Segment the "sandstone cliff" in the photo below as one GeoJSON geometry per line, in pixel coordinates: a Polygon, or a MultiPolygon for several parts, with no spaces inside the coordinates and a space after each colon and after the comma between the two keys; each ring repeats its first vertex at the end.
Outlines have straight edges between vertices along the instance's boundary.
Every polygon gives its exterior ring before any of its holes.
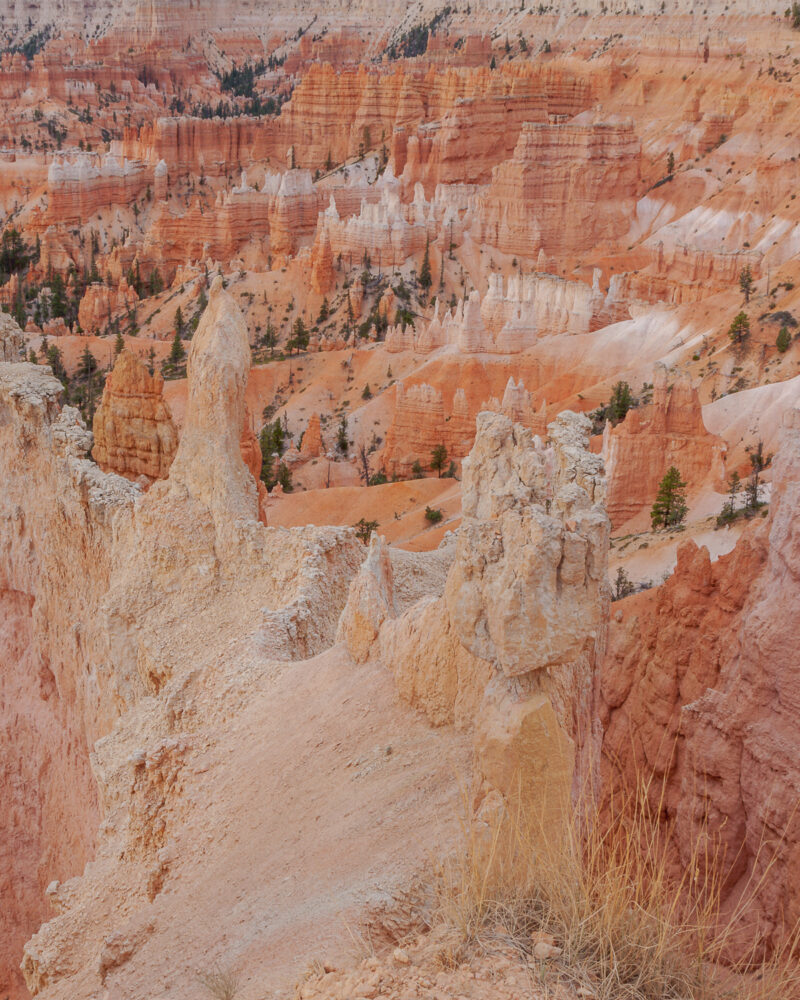
{"type": "Polygon", "coordinates": [[[143,362],[132,352],[123,349],[106,381],[101,402],[94,415],[93,426],[94,440],[93,457],[103,471],[115,472],[135,481],[140,475],[152,480],[163,478],[167,475],[177,447],[177,433],[167,404],[163,398],[163,379],[158,373],[151,376],[143,362]]]}
{"type": "Polygon", "coordinates": [[[650,794],[659,801],[678,857],[685,863],[698,842],[720,859],[724,912],[742,909],[734,931],[747,941],[754,932],[766,948],[780,943],[798,915],[796,860],[800,830],[795,809],[800,778],[792,733],[796,688],[796,624],[791,610],[798,600],[798,546],[796,510],[800,495],[800,414],[795,410],[787,412],[777,459],[769,519],[751,524],[732,552],[712,564],[707,551],[688,541],[680,548],[677,570],[660,589],[632,597],[616,606],[608,652],[599,678],[606,787],[635,782],[637,775],[655,775],[650,794]]]}

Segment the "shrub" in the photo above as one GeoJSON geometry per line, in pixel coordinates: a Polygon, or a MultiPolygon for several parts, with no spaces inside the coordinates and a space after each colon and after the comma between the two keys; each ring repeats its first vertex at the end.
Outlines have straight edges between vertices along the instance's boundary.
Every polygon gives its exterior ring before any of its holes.
{"type": "Polygon", "coordinates": [[[782,326],[778,334],[776,341],[776,348],[781,353],[785,353],[788,349],[791,343],[791,337],[786,326],[782,326]]]}
{"type": "Polygon", "coordinates": [[[443,516],[441,509],[435,508],[431,508],[430,506],[426,506],[425,515],[426,520],[433,524],[440,522],[442,520],[443,516]]]}

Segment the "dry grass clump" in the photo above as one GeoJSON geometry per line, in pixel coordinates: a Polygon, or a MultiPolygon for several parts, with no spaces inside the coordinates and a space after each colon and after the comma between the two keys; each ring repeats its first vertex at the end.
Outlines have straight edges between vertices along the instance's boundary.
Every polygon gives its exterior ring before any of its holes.
{"type": "Polygon", "coordinates": [[[575,818],[556,829],[542,829],[535,816],[501,812],[493,823],[465,822],[463,851],[442,866],[438,874],[436,921],[453,928],[466,948],[491,948],[512,945],[540,979],[571,984],[580,995],[609,1000],[788,1000],[800,996],[800,971],[796,962],[797,930],[781,953],[763,961],[757,936],[742,954],[741,933],[746,907],[764,883],[764,877],[743,896],[734,913],[720,919],[720,850],[708,851],[709,837],[700,837],[683,875],[675,875],[661,833],[648,804],[647,788],[641,786],[634,797],[600,816],[595,805],[571,811],[575,818]],[[543,963],[532,957],[535,941],[554,941],[561,953],[543,963]]]}
{"type": "Polygon", "coordinates": [[[240,988],[240,975],[237,969],[230,967],[222,967],[217,965],[208,970],[200,970],[196,972],[196,978],[214,1000],[235,1000],[240,988]]]}

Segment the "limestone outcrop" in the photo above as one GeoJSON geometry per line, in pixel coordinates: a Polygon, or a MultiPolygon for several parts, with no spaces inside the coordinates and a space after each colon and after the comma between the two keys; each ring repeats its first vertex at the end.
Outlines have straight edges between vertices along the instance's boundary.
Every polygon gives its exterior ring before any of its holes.
{"type": "Polygon", "coordinates": [[[369,558],[353,582],[338,631],[356,662],[375,655],[392,671],[401,697],[428,717],[433,725],[455,724],[473,731],[477,755],[476,804],[497,791],[507,799],[521,788],[541,802],[544,814],[555,822],[565,806],[574,782],[585,779],[597,737],[592,720],[592,675],[604,649],[608,608],[607,570],[609,525],[604,506],[605,487],[602,460],[588,451],[590,421],[584,416],[566,412],[550,425],[546,445],[501,413],[485,412],[478,416],[475,443],[463,466],[463,518],[445,583],[430,579],[424,593],[406,610],[395,606],[393,565],[383,542],[373,535],[369,558]]]}
{"type": "Polygon", "coordinates": [[[685,864],[695,844],[706,844],[720,859],[724,912],[740,907],[744,917],[734,930],[745,935],[757,924],[761,946],[778,946],[798,915],[796,847],[800,839],[795,808],[800,780],[794,720],[797,689],[795,608],[800,600],[800,563],[796,511],[800,496],[800,412],[791,409],[786,415],[773,474],[773,493],[768,520],[751,523],[732,551],[712,563],[707,550],[688,540],[680,548],[676,570],[662,587],[627,599],[617,606],[599,682],[606,788],[633,783],[644,774],[654,774],[651,794],[671,831],[675,855],[685,864]]]}
{"type": "Polygon", "coordinates": [[[605,490],[601,458],[589,454],[587,418],[567,412],[549,427],[552,449],[536,449],[531,433],[502,416],[479,414],[475,446],[462,466],[462,525],[459,532],[457,556],[445,590],[449,613],[463,644],[475,654],[498,665],[508,678],[578,660],[600,638],[606,609],[604,567],[607,562],[608,522],[603,505],[605,490]]]}
{"type": "Polygon", "coordinates": [[[142,476],[151,481],[163,478],[168,474],[178,443],[178,435],[167,404],[163,397],[163,379],[158,373],[150,375],[147,368],[137,355],[127,349],[122,351],[106,381],[101,402],[95,413],[93,422],[94,444],[92,455],[101,469],[135,480],[142,476]]]}
{"type": "Polygon", "coordinates": [[[608,510],[613,526],[617,527],[651,505],[655,499],[660,481],[669,467],[677,467],[690,492],[697,493],[704,485],[724,491],[726,443],[705,428],[698,393],[687,376],[677,376],[670,385],[670,375],[664,366],[658,366],[654,374],[652,404],[646,408],[629,410],[624,420],[614,427],[607,423],[603,437],[603,453],[608,481],[608,510]]]}
{"type": "Polygon", "coordinates": [[[85,458],[92,441],[76,409],[59,407],[64,388],[44,367],[0,363],[0,525],[0,603],[3,615],[0,630],[0,777],[4,807],[0,813],[0,990],[17,998],[26,994],[19,966],[24,942],[51,913],[45,890],[51,882],[76,876],[93,854],[101,808],[90,762],[90,748],[112,725],[124,692],[106,668],[110,657],[109,638],[103,626],[102,601],[112,571],[114,522],[118,516],[129,512],[139,492],[119,476],[105,474],[85,458]]]}

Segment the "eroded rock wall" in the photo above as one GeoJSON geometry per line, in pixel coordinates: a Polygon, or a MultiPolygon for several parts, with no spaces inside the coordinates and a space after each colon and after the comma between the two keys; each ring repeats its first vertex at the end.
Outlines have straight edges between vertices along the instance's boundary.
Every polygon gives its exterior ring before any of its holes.
{"type": "Polygon", "coordinates": [[[633,596],[615,607],[607,655],[599,678],[606,789],[634,785],[640,776],[655,775],[650,794],[671,830],[676,857],[688,864],[697,845],[721,860],[723,908],[730,915],[739,907],[742,915],[734,928],[746,940],[759,939],[767,948],[780,943],[800,912],[796,888],[800,826],[796,812],[800,782],[795,721],[799,686],[795,609],[800,601],[800,537],[796,520],[800,496],[800,411],[786,413],[779,451],[775,461],[770,517],[751,523],[731,553],[712,563],[707,550],[687,541],[680,547],[676,571],[660,589],[633,596]]]}
{"type": "Polygon", "coordinates": [[[19,968],[23,943],[51,911],[44,891],[51,881],[77,875],[92,855],[101,811],[89,759],[91,744],[109,730],[129,694],[109,669],[110,652],[101,606],[112,573],[112,548],[116,522],[129,514],[138,491],[125,480],[101,472],[86,456],[92,441],[76,410],[60,406],[62,387],[46,368],[27,364],[0,364],[0,601],[3,621],[0,630],[0,779],[4,806],[0,816],[0,993],[14,997],[26,995],[19,968]]]}

